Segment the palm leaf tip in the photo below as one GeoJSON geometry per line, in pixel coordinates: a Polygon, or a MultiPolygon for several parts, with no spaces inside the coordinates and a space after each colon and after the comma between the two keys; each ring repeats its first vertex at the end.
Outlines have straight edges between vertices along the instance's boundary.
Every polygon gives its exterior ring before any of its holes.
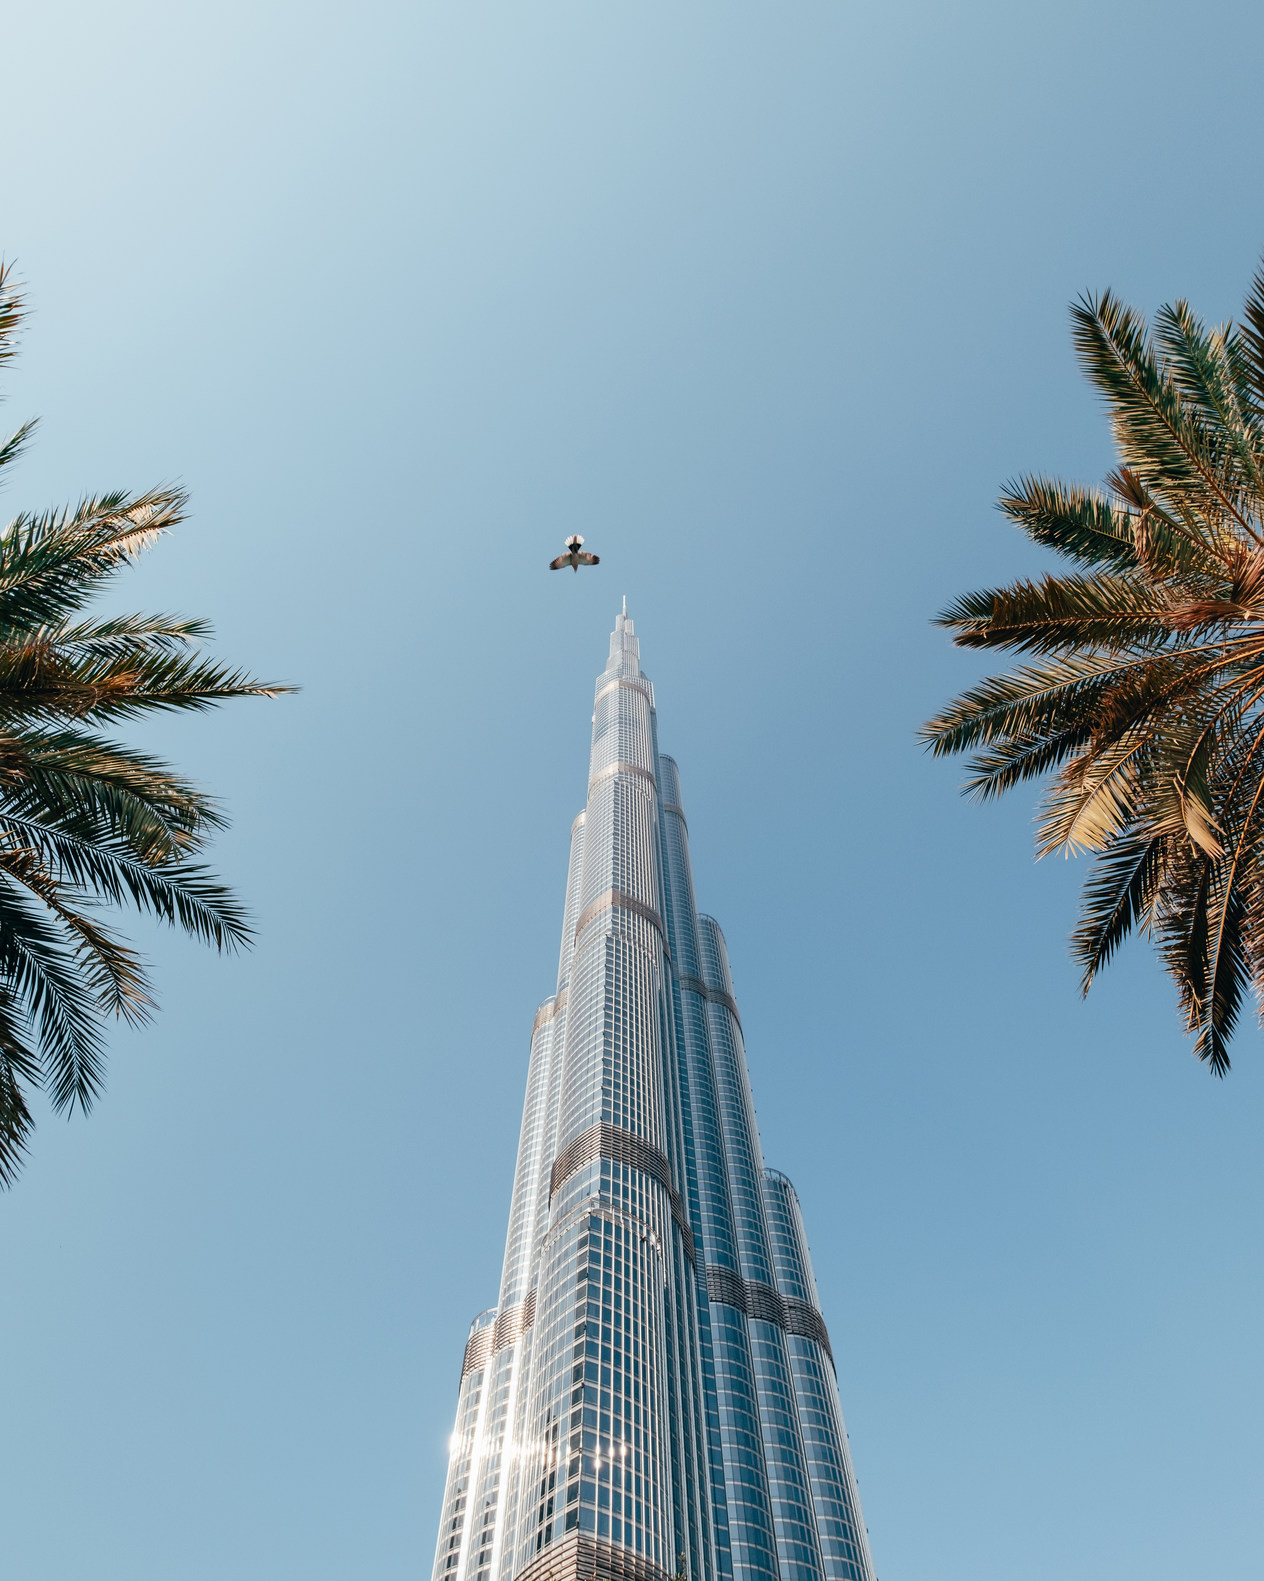
{"type": "Polygon", "coordinates": [[[34,1128],[34,1121],[19,1081],[0,1049],[0,1187],[7,1187],[13,1184],[29,1149],[31,1134],[34,1128]]]}
{"type": "Polygon", "coordinates": [[[1231,1061],[1228,1049],[1228,1037],[1212,1026],[1207,1026],[1200,1030],[1196,1038],[1193,1051],[1196,1058],[1207,1065],[1210,1074],[1221,1080],[1231,1071],[1231,1061]]]}
{"type": "Polygon", "coordinates": [[[16,339],[25,314],[23,295],[13,275],[13,264],[0,259],[0,363],[11,360],[16,354],[16,339]]]}

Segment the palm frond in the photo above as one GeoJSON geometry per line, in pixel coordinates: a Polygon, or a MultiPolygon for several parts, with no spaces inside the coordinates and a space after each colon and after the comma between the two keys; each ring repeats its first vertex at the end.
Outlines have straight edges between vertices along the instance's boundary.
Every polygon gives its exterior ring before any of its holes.
{"type": "Polygon", "coordinates": [[[1122,572],[1133,570],[1137,564],[1132,517],[1127,510],[1118,510],[1103,493],[1030,475],[1006,486],[998,502],[1003,513],[1040,545],[1053,548],[1084,565],[1122,572]]]}
{"type": "Polygon", "coordinates": [[[285,685],[259,682],[246,671],[174,649],[168,641],[115,642],[98,654],[68,653],[42,640],[0,646],[0,726],[29,717],[102,721],[134,718],[151,711],[204,710],[230,698],[279,695],[293,689],[285,685]]]}
{"type": "Polygon", "coordinates": [[[102,1015],[122,1019],[135,1028],[149,1023],[155,1006],[147,971],[139,955],[114,933],[83,912],[63,906],[57,912],[72,940],[78,967],[89,990],[94,996],[102,1015]]]}
{"type": "Polygon", "coordinates": [[[1119,729],[1134,721],[1156,701],[1165,702],[1173,693],[1205,683],[1208,673],[1229,663],[1220,644],[1206,644],[1157,655],[1146,652],[1130,659],[1116,653],[1071,654],[984,680],[964,692],[921,729],[920,736],[936,756],[959,752],[1009,736],[1034,732],[1051,734],[1088,724],[1119,729]]]}
{"type": "Polygon", "coordinates": [[[1241,509],[1252,490],[1257,494],[1264,488],[1264,436],[1250,407],[1244,402],[1237,360],[1241,353],[1229,328],[1211,331],[1194,315],[1188,303],[1182,300],[1160,309],[1156,315],[1156,339],[1165,354],[1175,382],[1187,407],[1195,410],[1205,434],[1214,435],[1214,447],[1227,478],[1235,479],[1239,491],[1235,496],[1241,509]]]}
{"type": "Polygon", "coordinates": [[[1216,577],[1224,575],[1224,552],[1236,546],[1232,540],[1226,541],[1222,535],[1212,535],[1210,543],[1203,532],[1189,530],[1177,516],[1168,510],[1156,494],[1132,468],[1122,464],[1107,474],[1106,483],[1119,502],[1120,511],[1128,514],[1137,565],[1159,583],[1168,584],[1174,577],[1216,577]]]}
{"type": "Polygon", "coordinates": [[[26,726],[7,737],[0,736],[0,783],[6,800],[0,806],[0,826],[6,809],[15,816],[41,820],[68,833],[90,839],[105,835],[123,837],[138,856],[148,860],[151,854],[176,856],[198,846],[209,831],[226,827],[224,816],[210,797],[147,754],[74,727],[39,731],[26,726]]]}
{"type": "Polygon", "coordinates": [[[1119,946],[1137,926],[1149,928],[1165,868],[1171,837],[1126,830],[1096,862],[1086,883],[1080,922],[1072,936],[1072,956],[1082,970],[1081,989],[1086,995],[1098,971],[1110,961],[1119,946]]]}
{"type": "Polygon", "coordinates": [[[1022,581],[1000,589],[964,595],[939,616],[937,624],[954,630],[957,646],[1046,653],[1071,652],[1088,647],[1108,651],[1128,651],[1144,645],[1157,649],[1173,637],[1172,604],[1165,592],[1138,576],[1103,574],[1095,576],[1044,577],[1040,582],[1022,581]]]}
{"type": "Polygon", "coordinates": [[[184,519],[187,497],[181,489],[159,489],[134,497],[120,491],[83,499],[76,507],[15,517],[0,536],[0,642],[36,627],[60,623],[80,609],[100,585],[163,533],[184,519]]]}
{"type": "Polygon", "coordinates": [[[1195,1035],[1193,1053],[1219,1077],[1230,1070],[1229,1046],[1250,981],[1243,929],[1245,918],[1242,886],[1229,882],[1207,857],[1197,870],[1199,879],[1190,905],[1174,914],[1166,929],[1165,958],[1181,992],[1188,1030],[1195,1035]]]}
{"type": "Polygon", "coordinates": [[[20,425],[8,438],[0,443],[0,469],[18,459],[23,452],[38,426],[38,419],[30,419],[20,425]]]}
{"type": "Polygon", "coordinates": [[[1108,400],[1112,424],[1124,464],[1139,475],[1169,506],[1170,512],[1190,534],[1213,549],[1220,538],[1219,520],[1226,516],[1255,541],[1259,541],[1219,463],[1215,445],[1207,429],[1182,399],[1170,372],[1156,356],[1143,318],[1106,292],[1097,298],[1083,297],[1072,307],[1073,337],[1084,369],[1108,400]]]}
{"type": "Polygon", "coordinates": [[[1196,1025],[1195,1055],[1207,1061],[1215,1074],[1224,1075],[1229,1069],[1228,1044],[1239,1016],[1241,1001],[1252,977],[1250,934],[1253,929],[1247,899],[1261,890],[1260,849],[1264,823],[1264,724],[1230,756],[1234,785],[1224,800],[1225,838],[1209,882],[1205,936],[1206,963],[1199,974],[1200,996],[1189,995],[1189,1006],[1202,1010],[1196,1025]]]}
{"type": "Polygon", "coordinates": [[[209,621],[166,614],[154,616],[136,614],[82,622],[76,625],[40,628],[31,631],[31,640],[46,643],[63,653],[85,658],[105,658],[136,651],[179,651],[196,641],[209,639],[214,633],[209,621]]]}
{"type": "Polygon", "coordinates": [[[11,1055],[10,1049],[24,1047],[10,1029],[13,1017],[0,991],[0,1187],[10,1187],[16,1178],[29,1147],[29,1139],[34,1127],[34,1121],[23,1091],[23,1081],[34,1083],[38,1080],[38,1072],[34,1075],[23,1069],[11,1055]]]}
{"type": "Polygon", "coordinates": [[[69,937],[48,905],[55,897],[54,886],[41,880],[34,862],[29,860],[20,880],[14,872],[23,865],[19,854],[10,852],[0,859],[0,983],[6,985],[8,998],[23,1006],[38,1037],[42,1078],[55,1108],[64,1109],[77,1105],[86,1112],[99,1094],[103,1080],[104,1045],[97,997],[77,967],[77,940],[69,937]],[[40,891],[38,907],[25,897],[21,889],[40,891]]]}
{"type": "Polygon", "coordinates": [[[0,365],[16,356],[16,340],[18,331],[25,314],[23,297],[13,278],[13,265],[0,260],[0,365]]]}
{"type": "Polygon", "coordinates": [[[17,851],[24,858],[36,858],[38,872],[46,874],[59,892],[65,884],[84,894],[94,894],[115,905],[131,904],[167,923],[181,925],[187,932],[223,951],[247,945],[253,935],[246,914],[228,890],[217,882],[203,866],[174,858],[140,860],[124,841],[103,836],[88,840],[10,815],[3,822],[6,839],[0,845],[0,870],[6,867],[9,851],[17,851]]]}
{"type": "Polygon", "coordinates": [[[1087,750],[1061,768],[1046,795],[1037,829],[1036,852],[1041,857],[1060,851],[1068,855],[1089,851],[1104,851],[1136,820],[1145,758],[1151,747],[1145,732],[1130,732],[1095,749],[1087,750]]]}
{"type": "Polygon", "coordinates": [[[1253,399],[1254,414],[1257,420],[1264,414],[1264,264],[1255,273],[1245,304],[1244,321],[1240,332],[1243,355],[1253,399]]]}

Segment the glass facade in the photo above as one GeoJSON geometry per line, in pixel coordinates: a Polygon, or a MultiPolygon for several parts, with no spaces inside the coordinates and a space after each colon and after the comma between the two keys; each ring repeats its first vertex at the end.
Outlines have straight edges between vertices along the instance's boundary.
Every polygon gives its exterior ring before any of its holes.
{"type": "Polygon", "coordinates": [[[573,825],[557,989],[536,1012],[499,1304],[474,1320],[466,1348],[432,1581],[672,1581],[873,1581],[873,1571],[799,1204],[787,1177],[763,1166],[738,1012],[720,927],[696,910],[677,765],[658,753],[653,686],[641,672],[633,621],[620,614],[595,694],[587,804],[573,825]]]}

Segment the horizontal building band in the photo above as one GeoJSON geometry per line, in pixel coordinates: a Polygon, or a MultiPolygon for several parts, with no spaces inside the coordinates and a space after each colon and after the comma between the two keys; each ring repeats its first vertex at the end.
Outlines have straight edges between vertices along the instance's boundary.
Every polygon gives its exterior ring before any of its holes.
{"type": "Polygon", "coordinates": [[[565,1006],[568,996],[567,990],[563,989],[560,993],[540,1007],[535,1016],[532,1029],[533,1035],[540,1027],[549,1023],[565,1006]]]}
{"type": "Polygon", "coordinates": [[[622,688],[635,691],[646,698],[652,705],[652,698],[648,681],[636,678],[619,677],[608,681],[597,690],[594,699],[594,705],[611,692],[622,688]]]}
{"type": "Polygon", "coordinates": [[[626,774],[643,778],[649,782],[651,786],[656,786],[656,776],[648,769],[624,760],[616,760],[603,768],[590,779],[588,788],[590,796],[594,786],[606,778],[618,774],[626,774]]]}
{"type": "Polygon", "coordinates": [[[731,1270],[709,1264],[705,1270],[708,1300],[736,1308],[755,1320],[774,1324],[788,1333],[813,1340],[820,1344],[833,1363],[832,1350],[823,1316],[812,1305],[799,1299],[783,1297],[774,1287],[760,1282],[747,1280],[731,1270]]]}
{"type": "Polygon", "coordinates": [[[691,1262],[695,1259],[694,1237],[679,1194],[673,1183],[670,1162],[661,1150],[630,1131],[603,1122],[588,1129],[572,1140],[554,1160],[550,1178],[550,1201],[564,1182],[585,1165],[601,1159],[625,1165],[650,1176],[662,1185],[668,1196],[672,1214],[680,1230],[686,1253],[691,1262]]]}
{"type": "Polygon", "coordinates": [[[665,932],[662,920],[657,911],[652,907],[621,890],[611,889],[601,894],[586,907],[577,920],[575,931],[576,939],[588,924],[603,912],[616,907],[631,911],[650,923],[665,941],[665,932]]]}
{"type": "Polygon", "coordinates": [[[681,975],[678,980],[682,988],[693,992],[712,1002],[720,1004],[729,1009],[740,1026],[741,1020],[735,999],[725,991],[712,987],[697,977],[681,975]]]}
{"type": "Polygon", "coordinates": [[[472,1334],[467,1343],[462,1368],[462,1378],[470,1372],[485,1366],[494,1354],[515,1343],[534,1322],[535,1316],[536,1294],[533,1288],[524,1301],[509,1307],[492,1322],[472,1334]]]}
{"type": "Polygon", "coordinates": [[[674,813],[679,816],[683,822],[687,823],[686,815],[682,806],[676,803],[670,802],[661,802],[662,811],[674,813]]]}
{"type": "Polygon", "coordinates": [[[631,1550],[577,1531],[571,1531],[559,1542],[555,1542],[518,1572],[514,1581],[614,1581],[674,1581],[669,1572],[631,1550]]]}

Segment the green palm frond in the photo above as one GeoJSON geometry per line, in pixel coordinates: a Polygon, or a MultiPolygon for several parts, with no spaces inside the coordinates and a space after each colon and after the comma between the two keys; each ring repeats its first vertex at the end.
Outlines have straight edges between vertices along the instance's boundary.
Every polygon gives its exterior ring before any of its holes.
{"type": "Polygon", "coordinates": [[[136,650],[179,651],[196,641],[210,639],[214,631],[205,619],[179,617],[172,615],[145,616],[137,614],[82,622],[48,630],[45,637],[63,651],[90,658],[104,658],[136,650]]]}
{"type": "Polygon", "coordinates": [[[1156,342],[1164,354],[1185,406],[1195,412],[1204,432],[1215,436],[1216,447],[1227,477],[1232,479],[1243,496],[1264,489],[1264,454],[1250,416],[1250,389],[1240,341],[1230,328],[1211,331],[1197,319],[1186,302],[1180,301],[1160,309],[1156,316],[1156,342]]]}
{"type": "MultiPolygon", "coordinates": [[[[125,841],[104,835],[89,841],[12,816],[5,823],[12,839],[26,839],[23,854],[37,860],[39,873],[49,875],[57,885],[96,895],[114,905],[128,904],[167,923],[181,926],[185,931],[221,950],[232,950],[250,943],[252,932],[245,913],[228,889],[218,883],[207,869],[199,864],[173,860],[145,861],[134,854],[125,841]]],[[[6,854],[0,848],[0,868],[6,864],[6,854]]]]}
{"type": "Polygon", "coordinates": [[[1264,408],[1264,265],[1255,275],[1244,308],[1244,321],[1239,331],[1243,359],[1248,386],[1253,426],[1258,427],[1261,413],[1264,408]]]}
{"type": "Polygon", "coordinates": [[[1132,513],[1118,507],[1102,493],[1038,477],[1026,477],[1006,487],[999,500],[1001,511],[1040,545],[1054,549],[1085,566],[1125,572],[1136,568],[1137,558],[1132,513]]]}
{"type": "MultiPolygon", "coordinates": [[[[135,909],[226,952],[248,945],[253,934],[244,908],[199,858],[225,818],[211,797],[158,760],[100,730],[154,711],[201,710],[241,696],[274,696],[291,688],[268,685],[199,651],[211,630],[203,620],[167,615],[99,615],[86,609],[108,581],[186,515],[187,496],[177,487],[137,495],[115,492],[93,496],[70,508],[17,516],[0,535],[0,1186],[12,1182],[30,1142],[32,1091],[43,1089],[57,1109],[89,1108],[104,1084],[105,1026],[115,1018],[142,1025],[155,1007],[147,972],[137,953],[97,915],[103,907],[135,909]]],[[[0,363],[11,356],[23,309],[6,268],[0,264],[0,363]]],[[[34,429],[28,423],[0,447],[0,468],[13,461],[34,429]]]]}
{"type": "Polygon", "coordinates": [[[1137,926],[1148,931],[1153,921],[1154,909],[1165,869],[1171,837],[1125,832],[1097,862],[1086,883],[1081,920],[1072,936],[1072,954],[1082,971],[1081,987],[1086,994],[1097,972],[1108,963],[1119,946],[1137,926]]]}
{"type": "Polygon", "coordinates": [[[1085,991],[1134,928],[1149,933],[1176,985],[1195,1053],[1219,1076],[1229,1069],[1228,1047],[1249,994],[1264,1005],[1264,267],[1254,280],[1242,324],[1208,328],[1182,300],[1160,310],[1151,324],[1108,292],[1072,305],[1072,332],[1082,366],[1107,403],[1120,462],[1099,492],[1040,478],[1022,478],[1003,493],[1000,508],[1036,543],[1059,552],[1078,570],[964,595],[939,617],[958,645],[1042,656],[1009,673],[977,682],[927,723],[921,735],[934,754],[971,753],[967,793],[989,798],[1030,779],[1049,780],[1036,840],[1038,851],[1090,851],[1094,857],[1072,946],[1085,991]]]}
{"type": "Polygon", "coordinates": [[[6,439],[0,443],[0,469],[12,463],[22,454],[38,426],[37,421],[33,419],[25,422],[6,439]]]}
{"type": "Polygon", "coordinates": [[[1172,637],[1170,598],[1139,573],[1044,578],[1038,583],[1025,581],[991,592],[965,595],[941,614],[938,623],[955,630],[957,645],[1044,653],[1075,652],[1090,646],[1097,650],[1128,652],[1140,646],[1159,647],[1172,637]]]}
{"type": "Polygon", "coordinates": [[[120,491],[86,498],[75,507],[15,517],[0,536],[0,643],[25,635],[33,628],[54,625],[80,611],[89,596],[165,532],[183,521],[188,497],[179,489],[158,489],[136,497],[120,491]]]}
{"type": "Polygon", "coordinates": [[[100,654],[64,652],[58,644],[45,642],[40,634],[24,645],[0,646],[0,730],[26,717],[77,719],[100,722],[130,719],[152,711],[205,710],[229,698],[276,695],[280,689],[261,684],[243,670],[155,644],[120,645],[100,654]]]}
{"type": "Polygon", "coordinates": [[[38,1085],[40,1076],[39,1066],[22,1060],[17,1056],[25,1049],[11,1023],[15,1020],[8,1006],[0,1001],[0,1187],[9,1187],[16,1178],[29,1146],[29,1139],[35,1125],[24,1090],[38,1085]]]}
{"type": "Polygon", "coordinates": [[[174,859],[209,832],[227,826],[222,813],[208,796],[148,755],[92,733],[71,728],[37,731],[26,727],[6,738],[0,735],[0,785],[7,785],[8,804],[15,816],[39,818],[89,839],[103,832],[119,834],[136,843],[137,854],[164,853],[174,859]]]}
{"type": "Polygon", "coordinates": [[[9,997],[23,1006],[38,1043],[43,1082],[56,1109],[90,1108],[103,1083],[104,1038],[100,1007],[92,988],[78,969],[76,941],[56,912],[56,886],[17,853],[7,853],[0,861],[0,981],[9,997]]]}
{"type": "Polygon", "coordinates": [[[24,314],[22,295],[12,275],[13,265],[0,260],[0,364],[11,360],[16,353],[16,339],[24,314]]]}
{"type": "Polygon", "coordinates": [[[1170,371],[1158,357],[1143,318],[1106,292],[1099,298],[1083,298],[1072,307],[1073,336],[1083,367],[1108,400],[1115,438],[1123,464],[1146,481],[1160,500],[1167,500],[1169,514],[1198,541],[1212,548],[1224,541],[1225,528],[1233,527],[1260,541],[1222,465],[1223,441],[1182,397],[1170,371]]]}

